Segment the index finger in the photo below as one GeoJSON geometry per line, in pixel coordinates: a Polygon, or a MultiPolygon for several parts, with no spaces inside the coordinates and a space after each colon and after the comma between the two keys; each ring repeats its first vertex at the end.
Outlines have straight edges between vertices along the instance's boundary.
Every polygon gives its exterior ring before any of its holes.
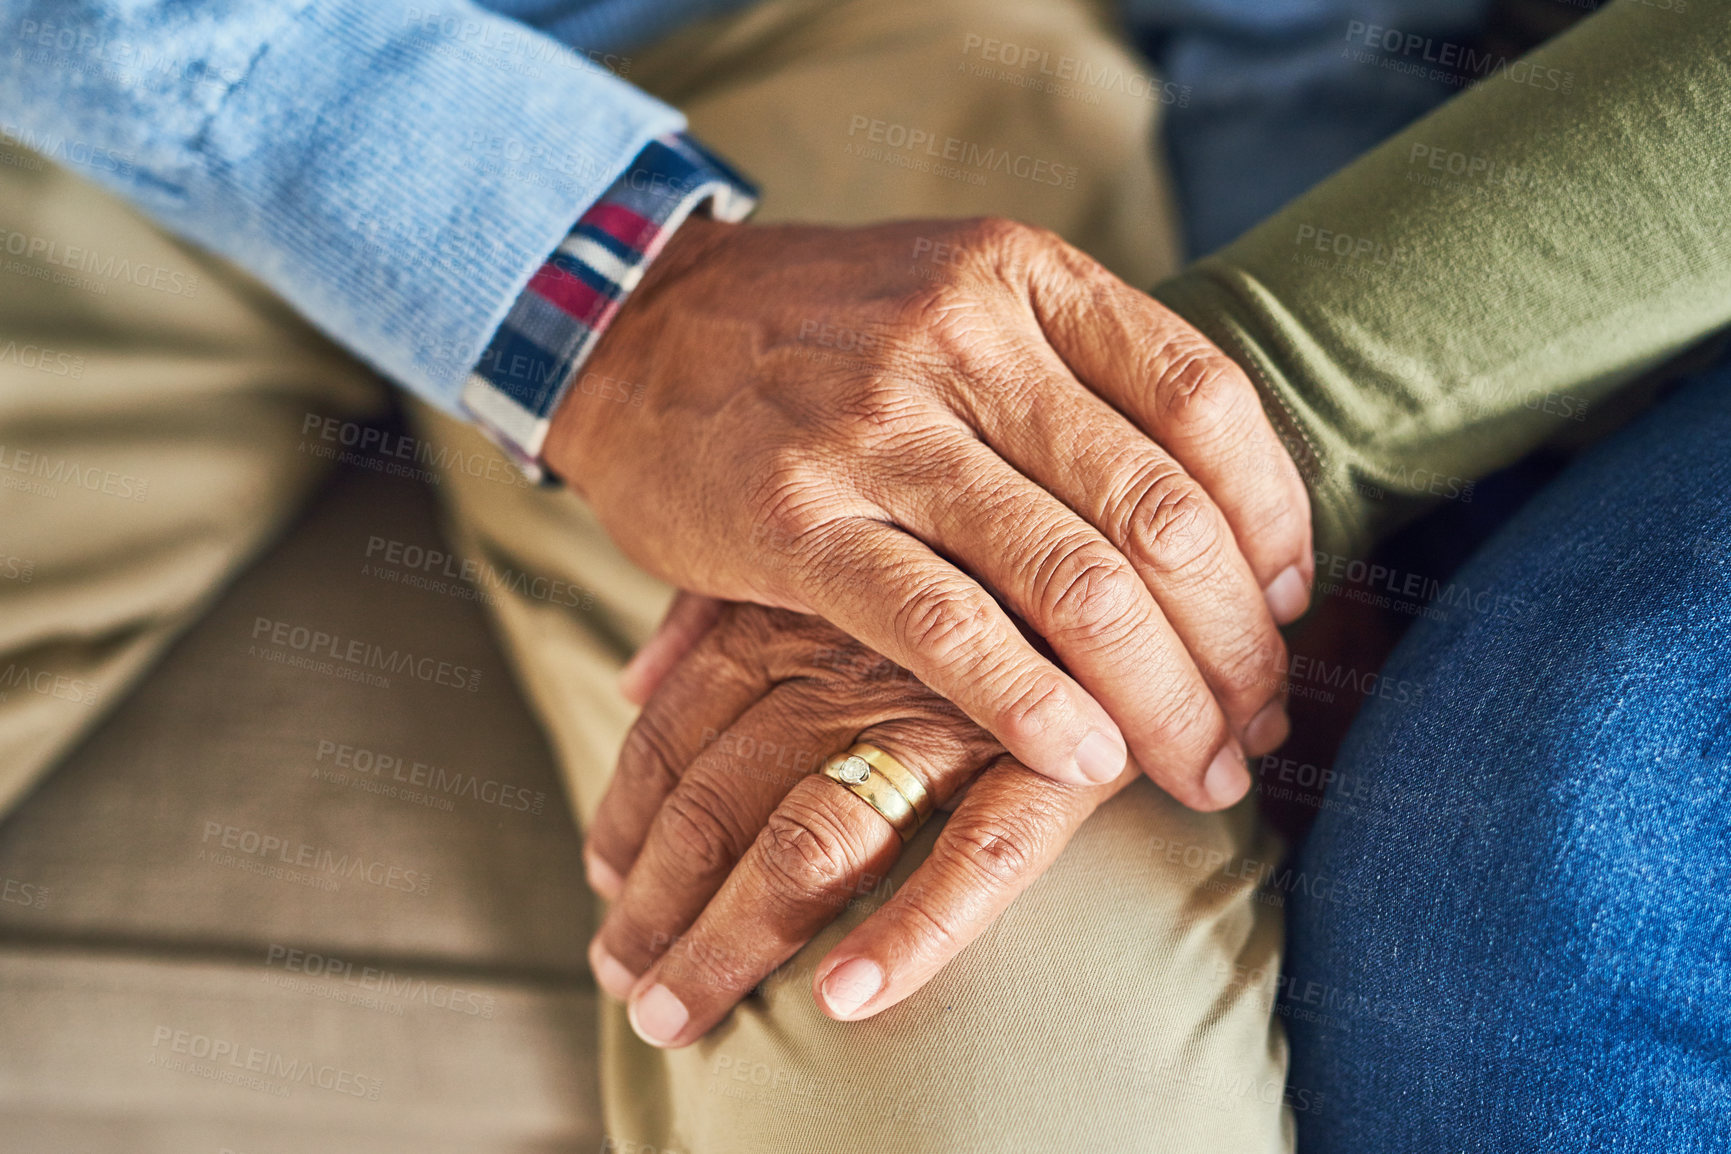
{"type": "Polygon", "coordinates": [[[981,585],[912,536],[882,522],[857,519],[836,530],[847,539],[825,541],[809,600],[813,610],[906,670],[956,706],[1030,768],[1057,781],[1086,785],[1117,779],[1129,758],[1122,732],[1098,701],[1057,665],[1036,651],[1004,610],[981,585]]]}
{"type": "MultiPolygon", "coordinates": [[[[637,981],[629,1001],[630,1022],[638,1035],[656,1046],[678,1047],[696,1040],[815,935],[886,876],[903,849],[901,836],[881,811],[843,785],[820,774],[810,774],[782,799],[752,844],[694,922],[637,981]]],[[[919,710],[867,727],[858,738],[891,754],[942,806],[997,749],[946,705],[929,714],[919,710]]]]}
{"type": "Polygon", "coordinates": [[[1208,493],[1225,516],[1279,623],[1291,622],[1307,607],[1314,570],[1308,491],[1290,453],[1277,434],[1245,370],[1186,321],[1159,302],[1117,279],[1080,251],[1058,241],[1051,248],[1052,257],[1031,275],[1030,298],[1043,332],[1076,377],[1163,446],[1208,493]]]}

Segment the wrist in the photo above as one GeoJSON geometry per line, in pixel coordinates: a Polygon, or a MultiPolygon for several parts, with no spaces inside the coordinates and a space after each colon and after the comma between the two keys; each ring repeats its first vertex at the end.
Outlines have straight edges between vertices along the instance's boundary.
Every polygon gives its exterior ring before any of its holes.
{"type": "Polygon", "coordinates": [[[702,217],[742,220],[756,204],[756,190],[721,159],[681,132],[649,141],[633,163],[579,219],[566,238],[530,278],[465,383],[460,402],[474,422],[537,479],[546,466],[579,486],[593,470],[585,467],[580,446],[603,443],[588,421],[570,419],[590,407],[580,403],[586,392],[632,402],[631,390],[593,367],[591,356],[645,279],[653,269],[690,266],[689,254],[703,234],[702,217]],[[566,408],[574,388],[578,402],[562,421],[557,447],[552,444],[555,413],[566,408]],[[671,248],[674,259],[661,261],[671,248]]]}
{"type": "Polygon", "coordinates": [[[553,411],[541,458],[549,471],[578,493],[588,496],[611,463],[606,446],[619,440],[613,435],[620,422],[632,420],[651,401],[648,355],[669,326],[680,323],[679,309],[668,307],[666,299],[695,268],[713,271],[721,241],[740,226],[696,214],[682,223],[668,238],[585,361],[577,367],[553,411]]]}

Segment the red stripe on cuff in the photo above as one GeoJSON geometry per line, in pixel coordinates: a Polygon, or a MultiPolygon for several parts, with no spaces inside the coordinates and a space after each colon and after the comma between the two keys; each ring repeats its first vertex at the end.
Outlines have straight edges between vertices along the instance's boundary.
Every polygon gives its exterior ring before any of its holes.
{"type": "Polygon", "coordinates": [[[564,312],[592,326],[610,299],[577,277],[549,263],[542,265],[526,287],[564,312]]]}
{"type": "Polygon", "coordinates": [[[593,226],[622,243],[639,252],[643,251],[659,229],[660,225],[621,205],[602,201],[595,205],[583,215],[580,223],[593,226]]]}

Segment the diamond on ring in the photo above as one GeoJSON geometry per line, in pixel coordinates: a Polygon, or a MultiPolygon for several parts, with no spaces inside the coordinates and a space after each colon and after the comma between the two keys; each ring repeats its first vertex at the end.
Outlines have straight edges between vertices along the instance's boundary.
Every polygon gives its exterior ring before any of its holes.
{"type": "Polygon", "coordinates": [[[869,778],[871,771],[870,764],[862,758],[857,756],[849,756],[840,766],[837,772],[839,777],[844,781],[850,784],[859,784],[864,782],[869,778]]]}

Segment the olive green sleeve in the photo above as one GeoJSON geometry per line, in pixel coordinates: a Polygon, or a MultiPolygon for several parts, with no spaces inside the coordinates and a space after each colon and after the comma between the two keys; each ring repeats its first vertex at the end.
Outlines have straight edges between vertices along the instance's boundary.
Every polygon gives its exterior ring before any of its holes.
{"type": "MultiPolygon", "coordinates": [[[[1154,294],[1201,329],[1249,372],[1311,488],[1319,549],[1350,553],[1427,504],[1524,455],[1558,429],[1558,417],[1610,392],[1731,320],[1731,0],[1619,0],[1519,62],[1496,62],[1486,79],[1339,173],[1224,250],[1157,287],[1154,294]]],[[[1385,65],[1367,53],[1363,67],[1385,65]]]]}

